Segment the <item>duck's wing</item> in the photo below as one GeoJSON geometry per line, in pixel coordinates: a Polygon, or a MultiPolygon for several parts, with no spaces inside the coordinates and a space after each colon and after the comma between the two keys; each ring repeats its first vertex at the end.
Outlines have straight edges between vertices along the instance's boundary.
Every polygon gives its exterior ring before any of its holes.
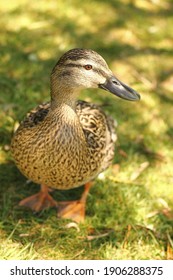
{"type": "Polygon", "coordinates": [[[39,123],[43,121],[47,115],[50,109],[50,102],[46,102],[39,105],[33,109],[26,115],[25,119],[21,122],[20,127],[20,128],[25,127],[23,128],[27,128],[35,126],[39,123]]]}
{"type": "Polygon", "coordinates": [[[76,112],[79,118],[81,124],[89,147],[91,151],[95,156],[98,160],[102,159],[102,164],[101,171],[105,169],[110,165],[114,155],[114,144],[117,138],[116,131],[116,121],[106,115],[99,106],[83,101],[78,100],[76,104],[76,112]]]}

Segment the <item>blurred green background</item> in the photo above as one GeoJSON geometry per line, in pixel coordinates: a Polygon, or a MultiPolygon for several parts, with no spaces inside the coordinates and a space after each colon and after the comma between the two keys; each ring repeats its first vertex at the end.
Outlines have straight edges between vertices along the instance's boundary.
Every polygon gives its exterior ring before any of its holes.
{"type": "Polygon", "coordinates": [[[52,0],[29,0],[1,1],[0,8],[0,143],[0,259],[173,259],[173,127],[173,2],[169,0],[110,0],[106,1],[52,0]],[[37,215],[26,209],[18,207],[18,201],[30,194],[34,194],[38,188],[34,183],[27,181],[15,166],[10,154],[10,142],[14,129],[30,109],[40,103],[49,100],[49,79],[51,70],[58,59],[65,51],[76,47],[93,49],[104,57],[110,67],[117,77],[132,87],[141,94],[141,101],[133,103],[118,99],[112,95],[100,90],[86,90],[81,93],[80,98],[101,105],[105,111],[118,121],[118,139],[113,166],[95,181],[88,199],[86,220],[78,229],[72,228],[67,229],[68,221],[56,219],[56,210],[50,209],[37,215]]]}

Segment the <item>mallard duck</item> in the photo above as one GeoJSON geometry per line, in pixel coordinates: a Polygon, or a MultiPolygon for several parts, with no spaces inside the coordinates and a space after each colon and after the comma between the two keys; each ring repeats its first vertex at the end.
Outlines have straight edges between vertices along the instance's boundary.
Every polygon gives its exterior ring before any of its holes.
{"type": "Polygon", "coordinates": [[[30,207],[33,211],[39,211],[47,207],[54,206],[58,208],[58,217],[63,217],[72,219],[78,222],[84,220],[86,198],[91,186],[90,182],[110,165],[114,156],[114,145],[116,138],[114,122],[96,105],[83,101],[77,101],[78,94],[82,88],[99,88],[108,91],[121,98],[133,101],[140,99],[140,95],[134,90],[116,78],[105,61],[99,54],[92,50],[86,49],[72,49],[67,52],[61,57],[52,70],[50,82],[50,89],[51,101],[45,104],[40,105],[30,112],[22,122],[13,136],[11,146],[12,155],[17,166],[24,175],[32,181],[41,185],[40,192],[22,200],[19,205],[30,207]],[[72,189],[80,186],[85,185],[84,191],[80,200],[74,201],[56,202],[50,194],[51,188],[55,189],[64,190],[72,189]]]}

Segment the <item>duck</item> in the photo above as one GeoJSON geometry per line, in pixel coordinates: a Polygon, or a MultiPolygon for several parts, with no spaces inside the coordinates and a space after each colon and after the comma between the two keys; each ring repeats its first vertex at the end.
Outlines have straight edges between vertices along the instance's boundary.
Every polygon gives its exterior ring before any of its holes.
{"type": "Polygon", "coordinates": [[[136,101],[140,99],[139,93],[118,79],[109,68],[103,57],[93,50],[89,49],[76,48],[70,50],[63,54],[53,68],[50,77],[50,101],[39,105],[28,113],[15,132],[12,138],[11,145],[11,152],[15,163],[20,172],[30,180],[41,186],[39,192],[21,200],[18,205],[28,207],[37,212],[49,207],[57,207],[58,218],[63,218],[70,219],[76,222],[82,222],[85,217],[86,200],[94,179],[102,172],[110,166],[114,157],[115,143],[117,138],[115,121],[102,110],[98,105],[77,99],[82,89],[99,88],[115,95],[123,99],[131,101],[136,101]],[[79,200],[65,201],[56,201],[50,194],[52,190],[67,190],[76,188],[83,185],[84,190],[79,200]]]}

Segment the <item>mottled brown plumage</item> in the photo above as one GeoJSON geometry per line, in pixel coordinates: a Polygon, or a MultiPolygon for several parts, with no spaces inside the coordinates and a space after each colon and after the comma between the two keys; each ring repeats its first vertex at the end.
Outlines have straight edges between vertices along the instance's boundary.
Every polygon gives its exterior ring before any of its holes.
{"type": "MultiPolygon", "coordinates": [[[[110,165],[114,155],[114,145],[116,138],[114,122],[108,117],[104,113],[98,106],[82,101],[76,101],[79,91],[83,88],[94,88],[99,87],[109,91],[123,98],[131,100],[139,99],[139,95],[129,87],[118,80],[113,74],[102,57],[92,50],[78,49],[74,49],[64,54],[52,70],[51,79],[51,102],[40,105],[30,112],[14,134],[11,145],[12,153],[17,166],[24,175],[33,181],[42,185],[62,190],[75,188],[90,181],[110,165]]],[[[32,197],[28,204],[28,200],[25,204],[35,210],[43,209],[35,206],[36,202],[36,197],[32,206],[33,199],[32,197]]]]}
{"type": "Polygon", "coordinates": [[[12,143],[12,148],[13,156],[18,167],[24,175],[39,184],[45,184],[57,189],[69,189],[77,187],[91,180],[110,165],[114,154],[114,144],[116,137],[112,120],[107,118],[101,109],[95,105],[82,101],[77,101],[76,104],[75,112],[67,106],[65,106],[56,112],[56,110],[52,111],[49,103],[39,106],[29,113],[25,120],[21,124],[14,136],[12,143]],[[17,148],[14,144],[17,143],[17,148]]]}

